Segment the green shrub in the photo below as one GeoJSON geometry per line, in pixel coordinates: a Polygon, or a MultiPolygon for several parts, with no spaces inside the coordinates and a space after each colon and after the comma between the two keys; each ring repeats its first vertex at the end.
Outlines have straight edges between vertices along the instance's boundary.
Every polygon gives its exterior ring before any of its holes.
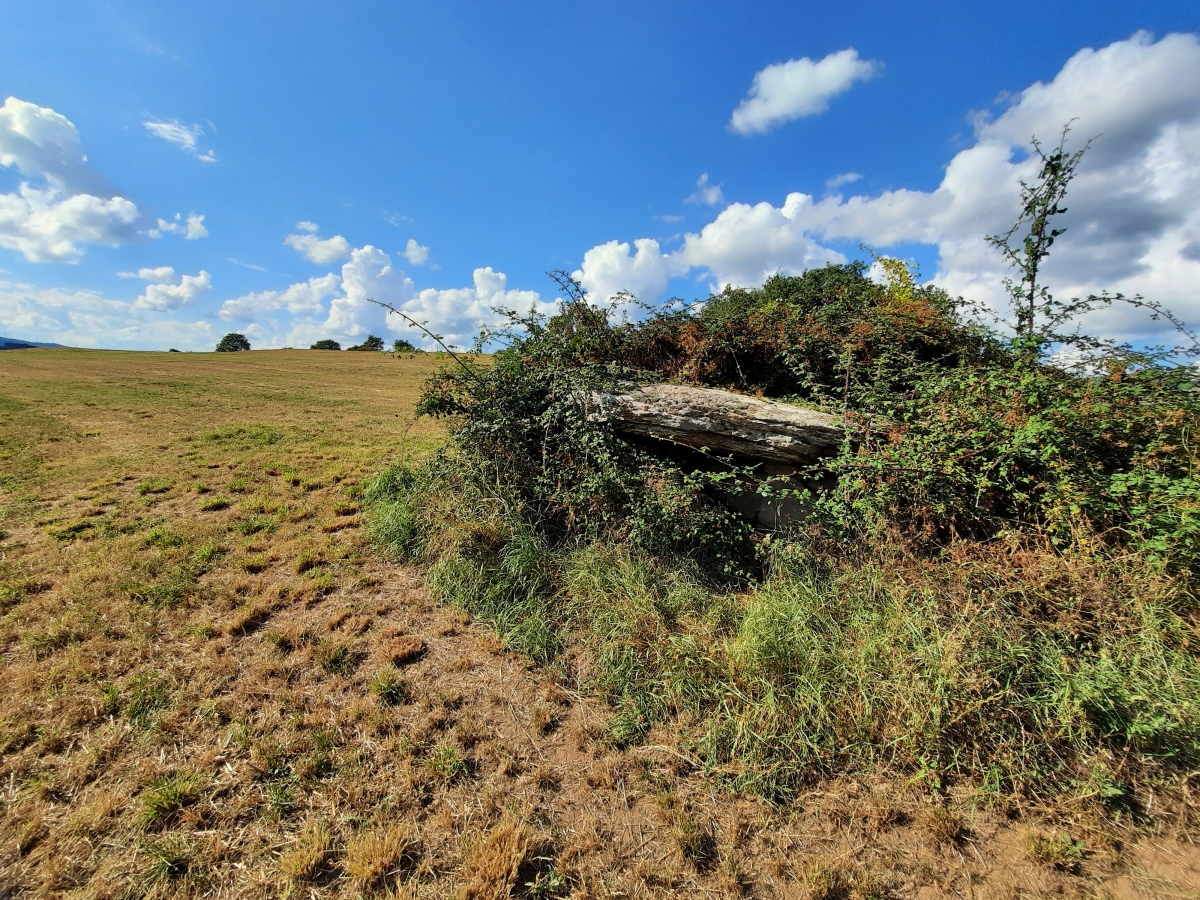
{"type": "MultiPolygon", "coordinates": [[[[419,411],[451,421],[451,445],[424,467],[385,469],[363,494],[374,538],[393,557],[426,566],[432,593],[492,625],[509,647],[570,677],[562,650],[571,647],[588,659],[583,685],[610,704],[609,741],[635,744],[666,724],[708,770],[735,785],[783,797],[805,781],[837,773],[892,769],[937,791],[966,778],[985,794],[1077,792],[1103,801],[1153,785],[1179,785],[1200,761],[1200,626],[1195,593],[1200,555],[1200,475],[1194,439],[1200,420],[1200,379],[1170,353],[1136,350],[1067,334],[1070,315],[1118,299],[1105,295],[1058,304],[1036,281],[1051,229],[1014,255],[1023,278],[1014,286],[1015,338],[967,321],[968,306],[917,282],[903,262],[881,258],[878,282],[861,262],[772,278],[760,289],[727,289],[698,309],[651,312],[637,321],[617,321],[589,304],[578,284],[559,272],[567,300],[556,317],[513,317],[507,345],[485,366],[461,358],[429,383],[419,411]],[[846,437],[837,453],[801,471],[805,514],[787,530],[761,535],[720,504],[721,487],[758,476],[753,466],[630,440],[594,414],[596,394],[667,379],[804,402],[843,415],[846,437]],[[1052,355],[1064,346],[1085,352],[1071,368],[1052,355]]],[[[1062,168],[1079,160],[1048,154],[1042,181],[1022,195],[1033,204],[1062,199],[1062,168]]]]}

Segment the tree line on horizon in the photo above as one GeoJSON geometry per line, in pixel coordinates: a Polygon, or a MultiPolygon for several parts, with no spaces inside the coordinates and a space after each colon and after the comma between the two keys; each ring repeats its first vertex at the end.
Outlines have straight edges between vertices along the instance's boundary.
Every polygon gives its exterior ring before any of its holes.
{"type": "MultiPolygon", "coordinates": [[[[252,350],[248,337],[240,333],[228,333],[218,343],[214,352],[238,352],[252,350]]],[[[374,335],[370,335],[361,343],[344,349],[351,351],[365,351],[384,352],[386,348],[383,339],[374,335]]],[[[411,353],[420,352],[420,349],[405,339],[394,339],[390,352],[398,352],[411,353]]],[[[322,339],[311,345],[310,350],[330,350],[339,351],[343,349],[338,341],[330,339],[322,339]]]]}

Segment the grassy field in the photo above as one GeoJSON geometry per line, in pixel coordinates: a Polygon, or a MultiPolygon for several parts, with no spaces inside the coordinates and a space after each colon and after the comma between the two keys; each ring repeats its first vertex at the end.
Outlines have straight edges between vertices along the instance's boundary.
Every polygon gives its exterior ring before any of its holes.
{"type": "Polygon", "coordinates": [[[784,807],[724,792],[665,729],[624,750],[608,741],[611,711],[505,650],[493,632],[431,601],[417,572],[384,561],[365,533],[359,489],[385,465],[431,454],[443,438],[439,425],[411,413],[423,378],[440,365],[436,357],[282,351],[229,354],[170,354],[41,350],[0,353],[0,832],[0,897],[278,896],[565,897],[709,895],[812,898],[914,896],[1198,896],[1200,856],[1188,839],[1188,826],[1098,820],[1086,804],[1049,809],[979,808],[969,796],[938,799],[911,782],[826,780],[784,807]]]}

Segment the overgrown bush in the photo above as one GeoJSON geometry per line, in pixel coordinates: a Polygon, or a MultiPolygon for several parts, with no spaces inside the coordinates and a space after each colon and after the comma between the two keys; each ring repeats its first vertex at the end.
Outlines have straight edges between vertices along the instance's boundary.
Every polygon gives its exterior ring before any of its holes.
{"type": "Polygon", "coordinates": [[[577,283],[558,273],[567,298],[554,318],[512,316],[506,344],[486,365],[463,359],[431,380],[419,409],[452,421],[452,444],[424,468],[387,470],[368,491],[375,535],[393,555],[426,565],[433,593],[494,625],[509,647],[582,683],[612,704],[611,741],[634,744],[658,724],[672,723],[699,762],[735,783],[778,795],[819,774],[884,766],[915,773],[936,788],[965,777],[985,792],[1079,789],[1090,796],[1125,797],[1152,778],[1166,784],[1200,762],[1200,672],[1195,584],[1200,564],[1200,475],[1194,438],[1200,419],[1198,371],[1170,355],[1064,334],[1067,316],[1120,298],[1105,295],[1059,304],[1036,283],[1037,264],[1060,231],[1049,227],[1079,156],[1043,155],[1043,180],[1022,195],[1033,221],[1021,280],[1013,285],[1016,325],[1010,334],[980,325],[965,304],[916,279],[897,259],[829,266],[752,289],[727,289],[698,307],[653,311],[633,322],[590,304],[577,283]],[[764,493],[781,492],[747,463],[627,438],[596,412],[598,394],[667,379],[816,405],[843,418],[840,452],[797,473],[806,515],[782,533],[760,534],[721,504],[722,489],[760,481],[764,493]],[[1063,349],[1080,351],[1073,366],[1063,364],[1063,349]]]}

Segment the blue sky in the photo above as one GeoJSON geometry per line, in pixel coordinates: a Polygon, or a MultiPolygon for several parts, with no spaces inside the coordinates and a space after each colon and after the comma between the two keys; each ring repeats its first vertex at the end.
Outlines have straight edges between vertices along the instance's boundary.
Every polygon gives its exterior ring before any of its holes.
{"type": "MultiPolygon", "coordinates": [[[[999,304],[1002,268],[981,237],[1011,224],[1029,136],[1051,141],[1070,118],[1077,138],[1097,136],[1072,191],[1070,221],[1048,275],[1059,292],[1138,291],[1200,321],[1200,15],[1194,2],[1044,3],[1022,15],[1006,5],[978,3],[581,3],[329,2],[179,3],[6,0],[0,71],[0,136],[0,335],[94,347],[209,349],[228,330],[247,333],[256,347],[306,346],[317,338],[420,337],[365,301],[386,299],[464,343],[498,304],[547,309],[556,296],[545,270],[575,271],[599,302],[625,288],[647,301],[701,298],[725,283],[754,284],[769,275],[859,256],[860,242],[910,259],[949,290],[999,304]]],[[[1157,325],[1118,310],[1096,319],[1095,328],[1132,340],[1154,339],[1157,325]]]]}

